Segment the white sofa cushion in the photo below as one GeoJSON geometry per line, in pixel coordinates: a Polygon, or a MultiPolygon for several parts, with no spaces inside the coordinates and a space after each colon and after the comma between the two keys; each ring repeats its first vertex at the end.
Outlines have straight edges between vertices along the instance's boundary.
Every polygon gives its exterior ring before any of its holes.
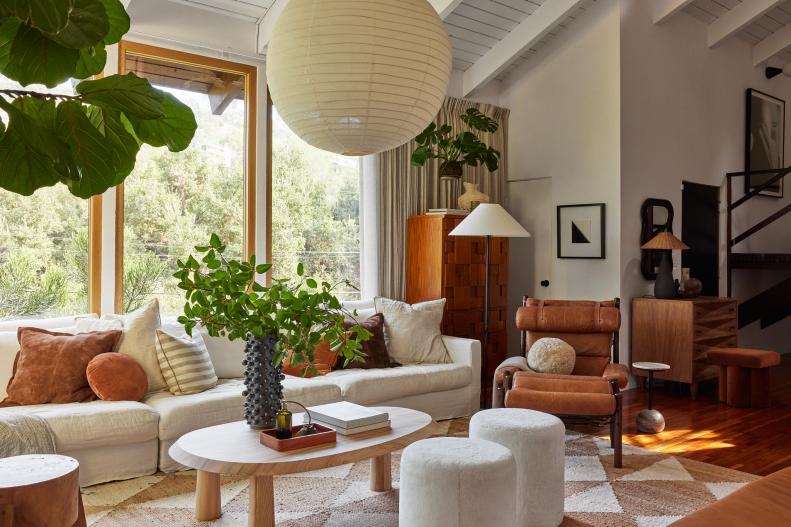
{"type": "Polygon", "coordinates": [[[105,315],[104,320],[120,320],[123,325],[123,336],[117,350],[119,353],[129,356],[138,362],[145,372],[148,379],[148,389],[150,393],[169,388],[161,372],[157,355],[155,330],[161,328],[161,323],[158,300],[154,299],[134,312],[123,315],[105,315]]]}
{"type": "Polygon", "coordinates": [[[89,319],[96,319],[99,317],[94,314],[85,314],[81,315],[67,316],[36,319],[37,318],[6,320],[0,321],[0,331],[11,331],[15,332],[20,327],[33,327],[52,330],[52,329],[70,327],[74,326],[78,320],[89,319]]]}
{"type": "Polygon", "coordinates": [[[424,364],[420,365],[407,365],[394,368],[374,369],[353,369],[333,371],[322,378],[337,385],[340,389],[344,400],[359,404],[372,404],[408,396],[451,390],[468,386],[472,377],[472,367],[462,364],[424,364]]]}
{"type": "Polygon", "coordinates": [[[0,416],[5,413],[21,413],[38,415],[46,421],[54,434],[58,452],[96,447],[129,444],[151,440],[157,437],[159,415],[151,408],[142,403],[127,401],[95,401],[87,403],[49,404],[12,407],[0,409],[0,416]]]}
{"type": "MultiPolygon", "coordinates": [[[[216,387],[197,394],[176,396],[167,391],[149,395],[144,401],[160,414],[159,437],[161,441],[174,440],[191,431],[210,426],[242,420],[244,413],[242,393],[245,385],[242,380],[220,380],[216,387]]],[[[306,379],[287,376],[283,383],[284,387],[284,397],[289,400],[293,400],[307,406],[341,401],[341,390],[335,384],[318,379],[306,379]]]]}

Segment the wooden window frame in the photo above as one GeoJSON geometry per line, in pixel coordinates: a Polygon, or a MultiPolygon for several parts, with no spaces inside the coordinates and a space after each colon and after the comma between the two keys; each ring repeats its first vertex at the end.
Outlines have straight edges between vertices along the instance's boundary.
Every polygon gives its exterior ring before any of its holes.
{"type": "MultiPolygon", "coordinates": [[[[126,56],[131,55],[142,58],[161,60],[190,66],[201,67],[241,76],[244,80],[245,106],[246,113],[245,126],[246,137],[244,199],[244,241],[243,252],[246,259],[255,254],[256,222],[257,136],[257,67],[245,64],[123,40],[118,45],[118,74],[126,74],[126,56]]],[[[116,186],[115,241],[115,294],[114,303],[116,312],[121,313],[123,309],[124,232],[124,184],[116,186]]]]}

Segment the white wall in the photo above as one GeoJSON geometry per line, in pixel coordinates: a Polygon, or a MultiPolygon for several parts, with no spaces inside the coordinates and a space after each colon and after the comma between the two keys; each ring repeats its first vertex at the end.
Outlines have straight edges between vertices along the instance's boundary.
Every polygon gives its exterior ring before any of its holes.
{"type": "MultiPolygon", "coordinates": [[[[731,37],[713,50],[706,45],[706,25],[682,13],[660,26],[652,24],[650,2],[621,0],[621,176],[621,237],[621,295],[627,306],[631,298],[651,292],[653,286],[640,275],[640,205],[648,197],[670,199],[676,211],[675,232],[681,233],[681,182],[688,181],[718,186],[723,183],[725,172],[744,169],[745,89],[755,88],[788,101],[791,111],[791,79],[785,77],[766,80],[762,68],[752,67],[750,45],[731,37]]],[[[784,351],[791,349],[791,342],[787,337],[791,324],[782,323],[762,332],[754,326],[740,333],[740,345],[764,346],[784,351]]],[[[791,220],[789,216],[784,223],[772,226],[750,243],[749,250],[767,252],[791,252],[791,238],[788,233],[791,220]]],[[[736,218],[734,232],[739,232],[791,201],[788,196],[784,201],[760,198],[760,203],[744,205],[748,208],[736,218]]],[[[768,284],[766,278],[740,271],[735,276],[741,285],[734,288],[736,296],[744,300],[768,284]]],[[[622,349],[628,350],[628,307],[625,316],[622,349]]],[[[787,165],[791,160],[791,133],[786,133],[787,165]]],[[[680,256],[675,253],[676,266],[680,265],[680,256]]],[[[721,283],[726,275],[722,269],[721,283]]],[[[785,194],[791,196],[791,187],[785,194]]]]}
{"type": "MultiPolygon", "coordinates": [[[[611,299],[619,295],[620,259],[620,104],[619,13],[617,1],[601,0],[592,6],[586,16],[548,44],[522,68],[509,76],[501,85],[499,104],[511,109],[509,137],[510,212],[523,221],[526,229],[538,235],[529,240],[513,243],[511,252],[509,302],[514,308],[525,293],[541,297],[611,299]],[[556,258],[555,217],[557,204],[605,203],[607,207],[606,260],[561,260],[556,258]],[[549,269],[539,271],[553,283],[548,290],[534,284],[544,278],[536,273],[536,267],[549,269]],[[551,180],[551,184],[524,184],[545,179],[551,180]],[[540,202],[550,202],[551,206],[535,206],[540,202]],[[537,194],[525,197],[525,191],[537,194]]],[[[517,348],[513,338],[509,347],[513,354],[517,348]]]]}

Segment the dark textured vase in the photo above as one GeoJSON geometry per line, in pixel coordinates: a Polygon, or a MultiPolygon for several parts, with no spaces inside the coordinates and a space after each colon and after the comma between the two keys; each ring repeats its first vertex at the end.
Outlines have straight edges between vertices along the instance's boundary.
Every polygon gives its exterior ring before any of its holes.
{"type": "Polygon", "coordinates": [[[660,299],[674,299],[677,295],[677,291],[675,282],[673,278],[672,269],[673,271],[672,255],[670,250],[663,251],[661,262],[655,284],[655,298],[660,299]]]}
{"type": "Polygon", "coordinates": [[[283,392],[282,381],[285,377],[280,370],[271,364],[276,352],[277,337],[272,336],[258,337],[248,334],[243,363],[245,367],[245,383],[246,389],[243,393],[245,400],[245,420],[252,429],[263,429],[274,428],[277,414],[280,409],[283,392]]]}

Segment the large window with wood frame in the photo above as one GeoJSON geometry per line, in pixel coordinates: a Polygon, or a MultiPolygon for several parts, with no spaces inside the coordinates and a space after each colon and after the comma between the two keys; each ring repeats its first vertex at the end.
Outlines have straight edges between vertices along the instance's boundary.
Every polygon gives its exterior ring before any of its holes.
{"type": "MultiPolygon", "coordinates": [[[[0,319],[80,314],[99,307],[90,301],[99,278],[93,285],[91,267],[91,201],[72,196],[65,185],[58,185],[40,189],[31,196],[22,196],[0,188],[0,319]]],[[[68,82],[51,89],[40,86],[31,87],[37,91],[70,95],[74,95],[73,84],[68,82]]],[[[0,89],[24,89],[18,83],[0,75],[0,89]]],[[[8,115],[0,111],[0,119],[8,125],[8,115]]]]}
{"type": "Polygon", "coordinates": [[[343,300],[360,299],[360,191],[361,159],[334,154],[312,147],[292,132],[278,114],[275,106],[269,107],[271,137],[271,255],[274,277],[293,278],[298,263],[303,263],[307,275],[339,286],[335,293],[343,300]]]}
{"type": "Polygon", "coordinates": [[[206,244],[211,233],[217,233],[227,245],[229,257],[245,257],[253,253],[254,233],[255,137],[255,67],[130,43],[121,43],[119,68],[122,73],[130,72],[147,79],[156,87],[172,94],[192,109],[199,126],[189,149],[176,154],[144,145],[139,155],[136,167],[118,193],[116,248],[116,309],[120,312],[132,311],[153,297],[159,298],[162,314],[178,314],[183,306],[183,295],[172,276],[176,269],[176,262],[193,252],[193,246],[206,244]]]}

